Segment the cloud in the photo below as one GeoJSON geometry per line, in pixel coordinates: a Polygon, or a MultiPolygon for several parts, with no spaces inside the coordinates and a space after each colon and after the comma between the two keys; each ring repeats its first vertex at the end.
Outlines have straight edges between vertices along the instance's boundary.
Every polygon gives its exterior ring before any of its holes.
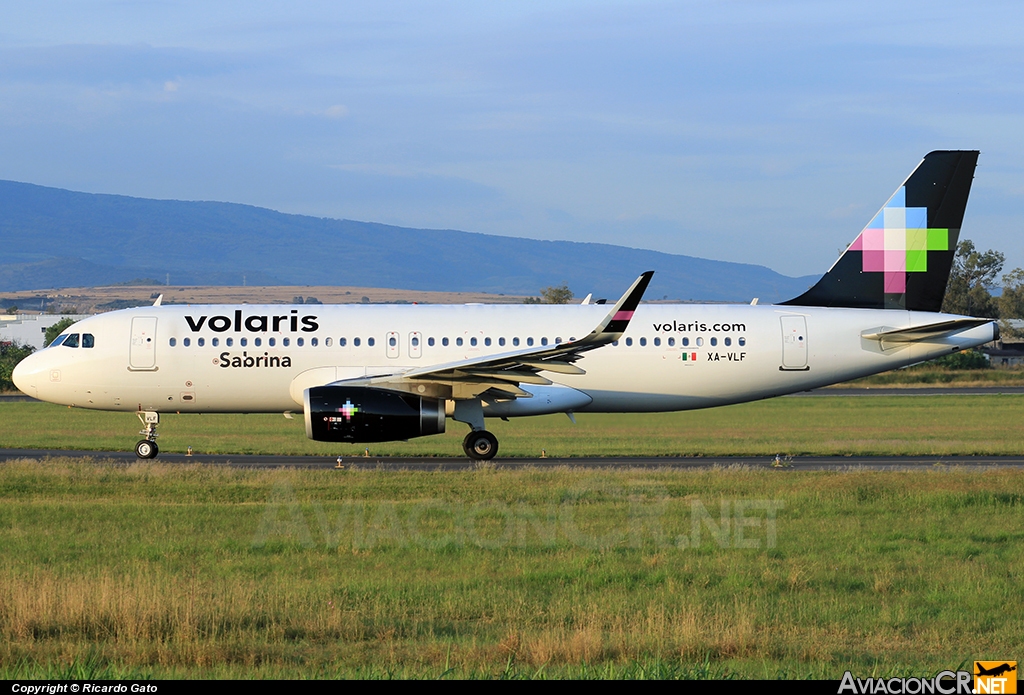
{"type": "Polygon", "coordinates": [[[338,103],[337,105],[333,105],[323,111],[323,115],[329,118],[336,119],[343,118],[348,115],[349,111],[347,107],[338,103]]]}

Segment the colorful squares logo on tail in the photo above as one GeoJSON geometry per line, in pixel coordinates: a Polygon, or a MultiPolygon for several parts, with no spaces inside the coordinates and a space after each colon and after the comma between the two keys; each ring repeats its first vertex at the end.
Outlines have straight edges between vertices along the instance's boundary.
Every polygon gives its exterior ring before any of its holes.
{"type": "Polygon", "coordinates": [[[851,245],[850,250],[862,252],[862,271],[867,272],[880,272],[884,274],[884,291],[888,294],[900,294],[906,292],[906,272],[927,272],[927,251],[949,251],[949,229],[927,228],[927,207],[905,207],[905,187],[901,187],[893,197],[851,245]]]}

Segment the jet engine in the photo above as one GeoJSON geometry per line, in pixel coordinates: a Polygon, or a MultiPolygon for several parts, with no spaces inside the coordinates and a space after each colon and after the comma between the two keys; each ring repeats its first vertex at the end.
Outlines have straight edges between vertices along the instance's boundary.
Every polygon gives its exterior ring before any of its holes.
{"type": "Polygon", "coordinates": [[[307,437],[317,441],[363,443],[403,440],[428,435],[443,433],[445,429],[445,401],[388,390],[364,387],[328,385],[306,389],[304,393],[304,411],[307,437]]]}

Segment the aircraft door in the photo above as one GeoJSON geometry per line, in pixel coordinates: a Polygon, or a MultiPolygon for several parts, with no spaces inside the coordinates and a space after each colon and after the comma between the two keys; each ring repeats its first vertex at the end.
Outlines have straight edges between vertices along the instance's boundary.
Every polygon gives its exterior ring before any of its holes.
{"type": "Polygon", "coordinates": [[[420,332],[411,332],[409,335],[409,358],[417,358],[421,357],[422,351],[422,337],[420,332]]]}
{"type": "Polygon", "coordinates": [[[391,331],[386,334],[386,343],[387,357],[393,359],[398,358],[400,354],[400,337],[398,332],[391,331]]]}
{"type": "Polygon", "coordinates": [[[157,369],[155,357],[157,317],[134,317],[132,321],[129,360],[129,369],[134,370],[153,370],[157,369]]]}
{"type": "Polygon", "coordinates": [[[781,321],[783,344],[781,370],[809,370],[807,352],[807,337],[806,318],[802,316],[781,316],[781,321]]]}

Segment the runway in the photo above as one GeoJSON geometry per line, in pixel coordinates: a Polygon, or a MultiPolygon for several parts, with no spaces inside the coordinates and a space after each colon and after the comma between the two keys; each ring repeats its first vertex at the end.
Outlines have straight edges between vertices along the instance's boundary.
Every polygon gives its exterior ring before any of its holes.
{"type": "MultiPolygon", "coordinates": [[[[603,469],[628,468],[659,469],[699,469],[741,467],[787,470],[914,470],[1024,468],[1024,456],[856,456],[794,457],[776,461],[774,457],[658,457],[498,458],[483,464],[465,458],[419,457],[373,457],[353,456],[342,459],[343,470],[360,469],[443,471],[471,470],[483,465],[503,469],[566,467],[603,469]]],[[[336,458],[311,456],[235,455],[188,455],[162,452],[155,462],[172,465],[200,465],[257,469],[292,468],[334,470],[338,464],[336,458]]],[[[113,462],[125,465],[149,462],[139,460],[132,451],[109,452],[19,449],[0,449],[0,462],[22,459],[42,459],[48,457],[69,457],[95,462],[113,462]]]]}

